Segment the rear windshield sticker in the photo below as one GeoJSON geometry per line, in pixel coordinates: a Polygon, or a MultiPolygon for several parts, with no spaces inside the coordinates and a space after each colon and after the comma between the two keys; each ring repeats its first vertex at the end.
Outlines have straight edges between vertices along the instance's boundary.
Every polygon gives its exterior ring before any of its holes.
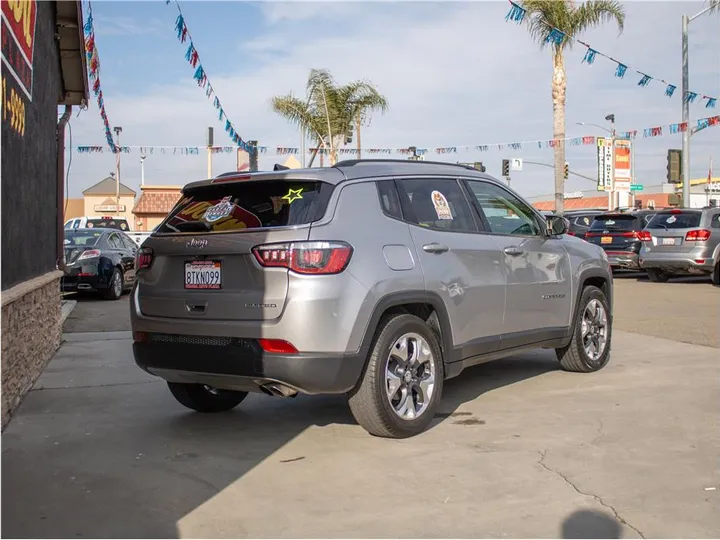
{"type": "Polygon", "coordinates": [[[232,196],[227,196],[222,199],[219,203],[207,209],[203,217],[206,221],[210,222],[214,222],[220,219],[228,216],[231,212],[233,208],[233,205],[230,201],[232,196]]]}
{"type": "Polygon", "coordinates": [[[606,220],[605,223],[607,225],[614,225],[615,223],[615,221],[613,220],[606,220]]]}
{"type": "Polygon", "coordinates": [[[670,216],[666,221],[666,222],[671,224],[677,221],[677,218],[674,216],[670,216]]]}
{"type": "Polygon", "coordinates": [[[304,188],[300,188],[296,190],[290,189],[289,188],[288,194],[281,198],[286,201],[290,204],[294,202],[295,200],[302,199],[302,192],[304,188]]]}
{"type": "Polygon", "coordinates": [[[448,202],[444,195],[438,191],[433,191],[431,194],[432,202],[439,220],[452,220],[453,218],[448,202]]]}

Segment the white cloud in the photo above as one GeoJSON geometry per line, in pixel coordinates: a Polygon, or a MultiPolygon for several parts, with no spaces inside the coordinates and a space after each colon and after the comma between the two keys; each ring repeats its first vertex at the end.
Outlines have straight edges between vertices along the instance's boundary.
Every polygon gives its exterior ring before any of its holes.
{"type": "MultiPolygon", "coordinates": [[[[239,41],[233,50],[249,55],[258,66],[252,73],[210,78],[227,112],[243,137],[270,146],[300,146],[297,130],[271,111],[269,101],[273,95],[288,93],[302,94],[310,68],[329,68],[340,82],[361,78],[371,80],[390,100],[390,111],[384,116],[377,115],[362,135],[363,147],[450,146],[547,139],[552,137],[552,114],[550,96],[551,59],[549,51],[540,51],[521,26],[505,22],[506,2],[444,3],[341,3],[269,2],[260,5],[269,29],[249,42],[239,41]]],[[[614,112],[620,131],[680,122],[680,14],[702,10],[702,2],[636,2],[627,4],[626,30],[620,38],[612,25],[588,33],[583,39],[601,51],[630,64],[624,81],[614,77],[614,65],[599,56],[591,67],[581,62],[585,50],[577,47],[568,54],[567,136],[602,133],[598,130],[574,124],[581,121],[605,125],[604,116],[614,112]],[[638,88],[635,68],[679,85],[675,98],[666,98],[661,84],[638,88]]],[[[216,144],[230,144],[204,91],[195,87],[189,66],[186,80],[159,82],[144,94],[105,95],[111,118],[122,119],[124,145],[203,145],[206,126],[215,126],[216,144]]],[[[719,16],[705,17],[691,23],[691,89],[716,96],[720,94],[720,37],[717,31],[719,16]]],[[[145,160],[148,183],[183,184],[205,176],[206,157],[155,155],[145,160]]],[[[679,135],[636,140],[637,178],[647,184],[660,184],[665,178],[665,151],[680,146],[679,135]]],[[[75,194],[105,176],[115,166],[112,154],[75,154],[70,189],[75,194]]],[[[511,155],[551,163],[553,151],[526,144],[522,151],[463,152],[432,157],[443,160],[484,161],[492,174],[499,174],[500,160],[511,155]]],[[[710,128],[692,138],[692,176],[704,176],[713,150],[719,163],[720,127],[710,128]]],[[[101,144],[105,137],[95,105],[74,122],[74,144],[101,144]]],[[[529,167],[512,180],[515,188],[528,195],[552,191],[552,170],[529,167]]],[[[585,175],[595,175],[594,150],[590,147],[568,147],[568,160],[585,175]]],[[[133,188],[139,184],[139,154],[123,155],[123,180],[133,188]]],[[[216,171],[232,170],[235,157],[221,154],[215,158],[216,171]]],[[[720,108],[708,109],[696,103],[691,106],[691,119],[717,114],[720,108]]],[[[591,187],[586,180],[570,180],[567,190],[591,187]]],[[[261,167],[268,167],[284,157],[262,156],[261,167]]],[[[184,55],[184,47],[178,44],[177,55],[184,55]]]]}

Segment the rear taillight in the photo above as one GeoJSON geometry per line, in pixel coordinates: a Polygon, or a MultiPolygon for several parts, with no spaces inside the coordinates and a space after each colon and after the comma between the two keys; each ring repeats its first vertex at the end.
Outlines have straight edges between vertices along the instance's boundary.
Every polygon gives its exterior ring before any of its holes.
{"type": "Polygon", "coordinates": [[[618,235],[624,238],[639,238],[639,234],[638,231],[631,231],[627,232],[624,232],[618,235]]]}
{"type": "Polygon", "coordinates": [[[685,239],[687,241],[705,241],[709,239],[712,231],[705,229],[698,229],[696,230],[692,230],[687,232],[685,239]]]}
{"type": "Polygon", "coordinates": [[[136,257],[136,270],[147,269],[151,267],[154,258],[154,254],[152,248],[145,247],[138,250],[136,257]]]}
{"type": "Polygon", "coordinates": [[[294,345],[284,340],[272,339],[259,339],[257,340],[264,352],[279,354],[296,354],[299,352],[294,345]]]}
{"type": "Polygon", "coordinates": [[[650,232],[646,230],[642,230],[637,233],[637,237],[639,241],[648,242],[652,241],[652,236],[650,232]]]}
{"type": "Polygon", "coordinates": [[[310,274],[323,275],[336,274],[341,272],[348,266],[353,250],[352,246],[344,242],[320,242],[302,242],[260,245],[253,248],[253,253],[259,264],[264,267],[278,267],[287,268],[299,274],[310,274]]]}
{"type": "Polygon", "coordinates": [[[100,255],[100,251],[95,249],[90,249],[92,250],[86,250],[79,256],[77,260],[81,260],[93,258],[101,256],[100,255]]]}

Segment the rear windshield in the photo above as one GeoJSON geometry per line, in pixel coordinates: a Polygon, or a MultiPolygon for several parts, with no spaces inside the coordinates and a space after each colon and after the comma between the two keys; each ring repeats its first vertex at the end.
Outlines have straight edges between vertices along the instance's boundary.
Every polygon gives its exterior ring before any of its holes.
{"type": "Polygon", "coordinates": [[[127,221],[123,219],[103,218],[98,219],[88,219],[86,226],[88,228],[107,228],[125,231],[129,231],[129,227],[127,221]]]}
{"type": "Polygon", "coordinates": [[[321,218],[324,213],[333,186],[324,182],[306,181],[267,181],[261,181],[204,186],[185,194],[163,223],[158,227],[157,233],[238,231],[247,228],[267,228],[292,226],[308,224],[321,218]]]}
{"type": "Polygon", "coordinates": [[[102,234],[100,231],[96,232],[92,231],[86,231],[82,232],[66,232],[64,242],[65,247],[86,246],[94,246],[102,234]]]}
{"type": "Polygon", "coordinates": [[[605,230],[610,231],[631,231],[636,229],[638,224],[635,216],[629,215],[620,215],[618,216],[598,216],[592,223],[590,229],[592,231],[601,231],[605,230]]]}
{"type": "Polygon", "coordinates": [[[667,230],[674,229],[681,229],[694,228],[700,226],[701,212],[682,212],[680,213],[659,213],[654,215],[647,225],[647,229],[663,229],[667,230]]]}

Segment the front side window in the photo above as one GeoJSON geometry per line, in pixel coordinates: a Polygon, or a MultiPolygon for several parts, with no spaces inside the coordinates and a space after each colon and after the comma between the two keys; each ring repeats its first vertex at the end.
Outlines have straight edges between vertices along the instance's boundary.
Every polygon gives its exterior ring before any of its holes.
{"type": "Polygon", "coordinates": [[[509,192],[495,185],[488,182],[469,180],[467,184],[476,200],[488,223],[490,232],[508,235],[533,236],[539,236],[544,233],[539,221],[529,205],[509,192]]]}
{"type": "Polygon", "coordinates": [[[184,195],[166,219],[157,229],[157,233],[211,232],[240,231],[247,228],[252,229],[306,225],[321,218],[325,211],[333,186],[324,182],[310,181],[265,180],[265,181],[234,182],[197,188],[184,195]]]}
{"type": "Polygon", "coordinates": [[[477,228],[472,215],[472,210],[457,180],[444,178],[433,178],[431,179],[402,179],[398,181],[401,192],[403,211],[406,221],[424,227],[443,231],[464,232],[476,232],[477,228]]]}

